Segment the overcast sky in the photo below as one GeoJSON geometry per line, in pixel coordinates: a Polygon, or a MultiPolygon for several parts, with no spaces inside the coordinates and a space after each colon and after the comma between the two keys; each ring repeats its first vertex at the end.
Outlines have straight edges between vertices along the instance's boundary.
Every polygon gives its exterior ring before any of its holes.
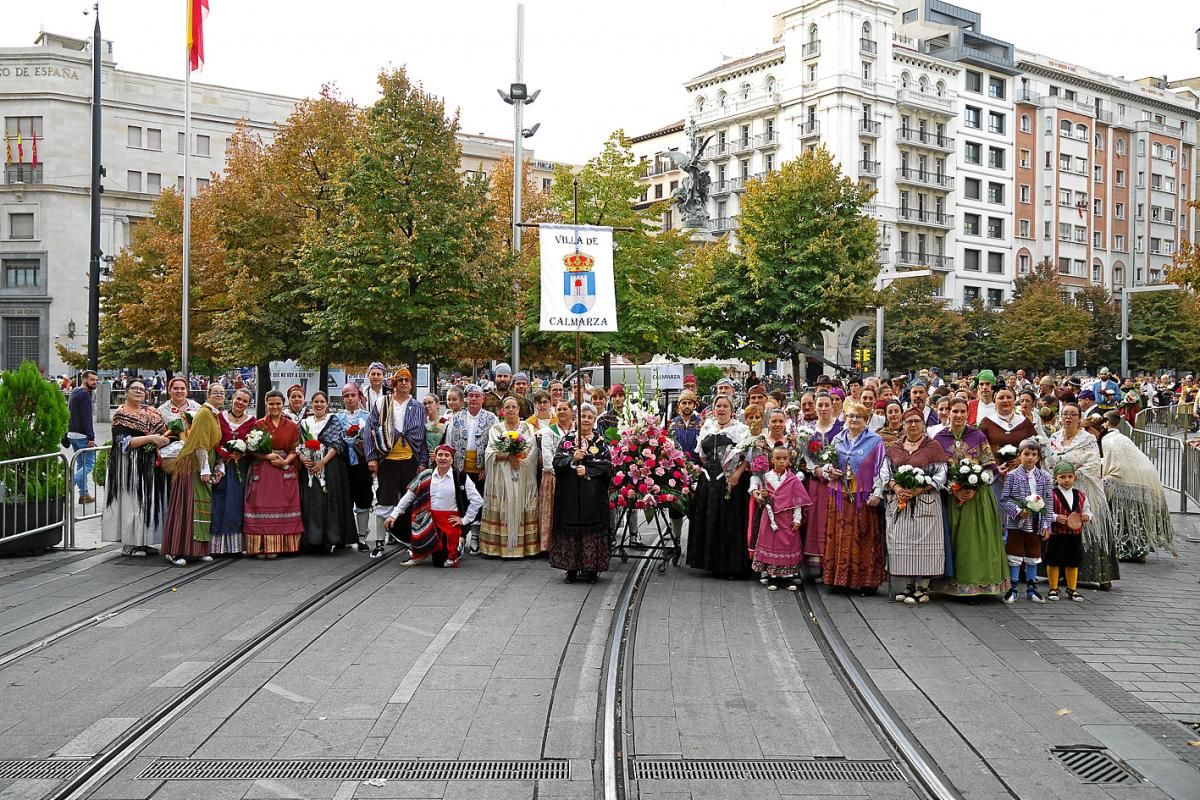
{"type": "MultiPolygon", "coordinates": [[[[295,96],[313,95],[322,83],[332,82],[356,102],[367,103],[375,96],[374,78],[380,67],[406,65],[414,78],[461,110],[463,131],[508,137],[512,134],[512,111],[494,92],[512,81],[516,3],[505,0],[213,0],[205,30],[207,62],[199,81],[295,96]]],[[[684,116],[681,82],[729,58],[770,46],[771,15],[792,5],[781,0],[612,0],[603,3],[572,0],[528,0],[526,7],[526,83],[544,93],[527,111],[526,124],[543,123],[532,144],[539,158],[581,162],[594,155],[611,130],[622,127],[632,136],[684,116]]],[[[1128,78],[1166,74],[1173,78],[1200,75],[1200,57],[1194,32],[1200,25],[1198,0],[965,0],[960,4],[982,13],[982,31],[1024,48],[1128,78]]],[[[113,40],[118,66],[128,70],[183,77],[184,0],[104,0],[101,5],[103,37],[113,40]]],[[[3,1],[0,46],[30,44],[40,28],[79,37],[91,34],[90,0],[3,1]]]]}

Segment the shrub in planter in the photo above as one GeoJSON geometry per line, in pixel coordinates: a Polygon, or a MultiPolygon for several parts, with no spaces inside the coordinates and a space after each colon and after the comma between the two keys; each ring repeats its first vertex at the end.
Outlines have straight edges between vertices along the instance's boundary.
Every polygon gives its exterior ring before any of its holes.
{"type": "Polygon", "coordinates": [[[718,380],[723,377],[723,372],[719,367],[712,365],[697,365],[694,369],[694,374],[697,381],[697,393],[702,396],[711,394],[713,387],[718,380]]]}
{"type": "Polygon", "coordinates": [[[95,483],[101,486],[105,485],[107,470],[107,464],[109,457],[109,452],[112,442],[110,440],[102,443],[104,449],[96,453],[92,476],[95,483]]]}
{"type": "MultiPolygon", "coordinates": [[[[58,453],[69,422],[67,403],[59,388],[43,379],[36,365],[26,361],[17,370],[0,373],[0,461],[58,453]]],[[[68,492],[64,463],[58,459],[46,459],[25,464],[11,465],[0,468],[0,539],[61,520],[63,500],[68,492]]],[[[51,530],[44,539],[36,542],[25,540],[12,543],[25,548],[52,545],[62,530],[51,530]]]]}

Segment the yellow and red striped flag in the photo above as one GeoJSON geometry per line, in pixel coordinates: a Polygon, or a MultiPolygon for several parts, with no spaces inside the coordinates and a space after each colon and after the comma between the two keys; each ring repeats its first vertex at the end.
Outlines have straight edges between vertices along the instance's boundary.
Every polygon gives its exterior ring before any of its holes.
{"type": "Polygon", "coordinates": [[[32,133],[32,165],[35,169],[39,164],[38,149],[38,142],[36,133],[36,129],[32,133]]]}
{"type": "Polygon", "coordinates": [[[23,142],[22,136],[20,130],[18,130],[17,143],[18,163],[23,164],[24,155],[23,142]]]}
{"type": "Polygon", "coordinates": [[[10,136],[6,132],[5,139],[5,163],[12,163],[12,149],[11,140],[10,136]]]}
{"type": "Polygon", "coordinates": [[[200,68],[205,59],[204,52],[203,21],[209,9],[209,0],[187,0],[187,46],[189,54],[190,69],[194,71],[200,68]]]}

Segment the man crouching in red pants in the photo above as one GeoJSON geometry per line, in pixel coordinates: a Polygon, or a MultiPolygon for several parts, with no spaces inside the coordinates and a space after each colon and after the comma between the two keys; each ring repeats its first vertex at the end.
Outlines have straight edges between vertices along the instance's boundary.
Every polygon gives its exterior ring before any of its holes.
{"type": "Polygon", "coordinates": [[[434,456],[435,468],[422,471],[409,484],[406,492],[386,519],[384,525],[388,531],[405,511],[412,507],[411,559],[402,566],[411,566],[422,562],[428,557],[435,566],[458,567],[461,554],[463,528],[473,523],[482,509],[483,499],[466,473],[453,468],[454,448],[444,444],[436,448],[434,456]]]}

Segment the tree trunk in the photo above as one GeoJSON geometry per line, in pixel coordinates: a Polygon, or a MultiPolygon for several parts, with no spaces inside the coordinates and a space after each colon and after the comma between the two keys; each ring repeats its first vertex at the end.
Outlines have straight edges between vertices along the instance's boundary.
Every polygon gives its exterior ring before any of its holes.
{"type": "Polygon", "coordinates": [[[791,355],[791,365],[794,390],[798,395],[802,382],[802,377],[806,380],[806,376],[802,376],[800,370],[801,364],[800,353],[793,351],[791,355]]]}
{"type": "Polygon", "coordinates": [[[271,370],[269,361],[265,361],[257,365],[256,370],[256,398],[257,416],[260,418],[265,417],[266,413],[265,398],[266,394],[271,388],[271,370]]]}
{"type": "Polygon", "coordinates": [[[606,392],[611,389],[611,358],[612,354],[609,352],[605,352],[603,359],[603,381],[606,392]]]}
{"type": "Polygon", "coordinates": [[[330,365],[328,361],[323,361],[320,367],[318,386],[319,390],[328,394],[328,390],[330,379],[330,365]]]}

